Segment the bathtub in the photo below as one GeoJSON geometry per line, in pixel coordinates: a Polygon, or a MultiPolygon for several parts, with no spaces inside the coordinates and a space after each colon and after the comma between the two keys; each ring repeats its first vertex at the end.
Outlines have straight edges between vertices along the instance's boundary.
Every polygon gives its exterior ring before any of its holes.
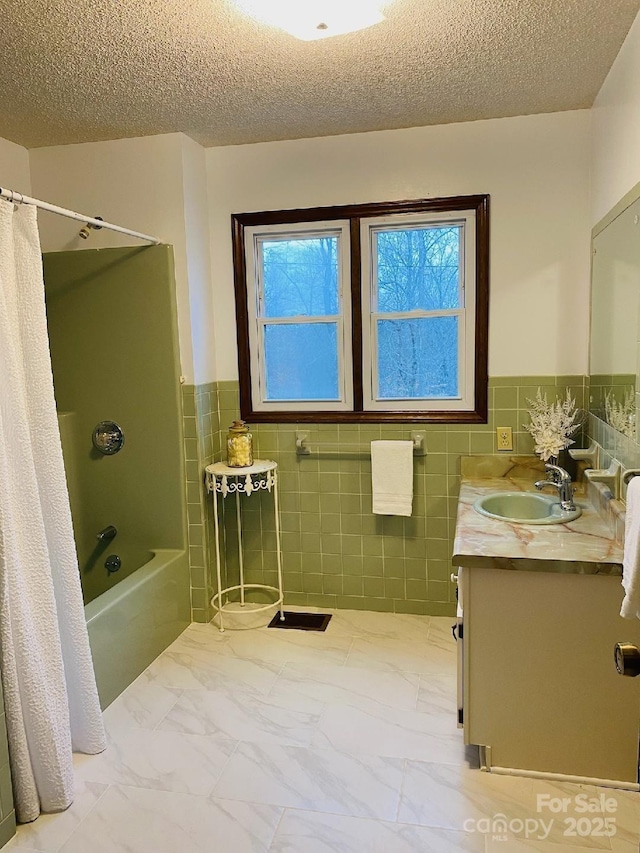
{"type": "Polygon", "coordinates": [[[116,585],[84,606],[99,695],[102,708],[107,707],[190,623],[190,591],[188,557],[187,552],[182,550],[158,549],[151,552],[150,560],[116,585]]]}

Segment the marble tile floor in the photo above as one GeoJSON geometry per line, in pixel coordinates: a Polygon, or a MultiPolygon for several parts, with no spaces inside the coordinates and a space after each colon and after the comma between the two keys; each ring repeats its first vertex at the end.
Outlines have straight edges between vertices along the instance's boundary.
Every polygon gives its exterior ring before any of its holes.
{"type": "Polygon", "coordinates": [[[245,614],[221,635],[213,625],[192,624],[104,713],[110,746],[102,756],[75,756],[77,798],[69,810],[20,827],[16,838],[4,849],[9,853],[352,853],[556,853],[638,852],[640,845],[640,794],[481,773],[474,749],[466,750],[455,722],[455,646],[450,629],[452,619],[336,610],[325,633],[267,630],[264,615],[245,614]],[[613,799],[613,837],[602,821],[576,811],[575,795],[595,798],[602,794],[613,799]],[[537,796],[570,799],[568,812],[537,811],[537,796]]]}

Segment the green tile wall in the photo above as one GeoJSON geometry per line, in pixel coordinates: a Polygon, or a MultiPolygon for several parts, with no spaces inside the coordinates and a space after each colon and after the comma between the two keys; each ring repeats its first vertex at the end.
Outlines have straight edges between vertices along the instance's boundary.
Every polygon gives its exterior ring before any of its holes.
{"type": "Polygon", "coordinates": [[[218,383],[209,383],[194,387],[186,385],[182,386],[182,397],[184,432],[189,552],[191,579],[192,617],[194,621],[208,622],[212,616],[210,601],[213,591],[212,579],[215,575],[215,552],[213,534],[212,499],[206,492],[204,481],[204,468],[212,462],[220,459],[220,434],[218,392],[218,383]]]}
{"type": "Polygon", "coordinates": [[[2,690],[0,683],[0,848],[15,834],[15,815],[13,803],[12,786],[9,763],[8,746],[2,690]]]}
{"type": "Polygon", "coordinates": [[[591,441],[595,441],[602,447],[599,462],[599,468],[608,468],[614,458],[619,461],[625,469],[629,468],[640,469],[640,443],[633,437],[627,437],[612,427],[594,414],[590,414],[588,418],[585,442],[587,446],[591,441]]]}
{"type": "MultiPolygon", "coordinates": [[[[532,454],[534,444],[522,425],[528,422],[528,401],[540,386],[551,400],[570,389],[580,407],[584,406],[585,380],[583,376],[534,376],[526,377],[494,377],[489,382],[489,423],[476,425],[419,425],[427,432],[427,456],[415,458],[413,515],[409,518],[374,516],[371,509],[371,461],[369,456],[343,453],[334,457],[298,457],[295,452],[295,433],[299,430],[320,441],[339,442],[346,451],[350,444],[364,444],[377,438],[408,438],[415,425],[273,424],[252,425],[256,457],[273,459],[279,463],[284,581],[287,603],[450,616],[454,611],[454,588],[450,582],[452,543],[454,533],[461,455],[495,453],[495,427],[512,426],[516,454],[532,454]]],[[[202,412],[192,416],[197,436],[199,473],[207,462],[221,458],[226,430],[239,411],[237,382],[183,389],[184,399],[203,399],[202,412]]],[[[271,495],[261,492],[243,500],[243,531],[246,581],[252,583],[276,584],[275,535],[271,495]]],[[[191,549],[195,620],[209,619],[211,612],[203,593],[210,594],[215,569],[210,498],[204,497],[196,469],[190,469],[194,479],[188,482],[190,523],[199,538],[191,549]]],[[[228,544],[225,568],[229,583],[236,583],[235,509],[230,502],[223,524],[228,544]]]]}

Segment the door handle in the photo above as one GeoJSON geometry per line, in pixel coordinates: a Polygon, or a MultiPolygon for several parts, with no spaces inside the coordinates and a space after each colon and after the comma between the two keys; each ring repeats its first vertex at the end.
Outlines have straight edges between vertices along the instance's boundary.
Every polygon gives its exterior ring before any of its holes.
{"type": "Polygon", "coordinates": [[[627,643],[616,643],[614,650],[614,656],[617,673],[624,676],[634,677],[640,675],[640,650],[637,646],[627,643]]]}

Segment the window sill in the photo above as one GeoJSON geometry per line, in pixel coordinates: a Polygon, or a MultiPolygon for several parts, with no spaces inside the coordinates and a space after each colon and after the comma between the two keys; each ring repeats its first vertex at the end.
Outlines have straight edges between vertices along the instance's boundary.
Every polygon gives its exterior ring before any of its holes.
{"type": "Polygon", "coordinates": [[[455,412],[447,411],[422,412],[410,411],[382,412],[332,412],[320,411],[274,412],[257,412],[243,406],[241,410],[241,418],[250,423],[331,423],[358,424],[399,423],[480,424],[487,423],[487,410],[455,412]]]}

